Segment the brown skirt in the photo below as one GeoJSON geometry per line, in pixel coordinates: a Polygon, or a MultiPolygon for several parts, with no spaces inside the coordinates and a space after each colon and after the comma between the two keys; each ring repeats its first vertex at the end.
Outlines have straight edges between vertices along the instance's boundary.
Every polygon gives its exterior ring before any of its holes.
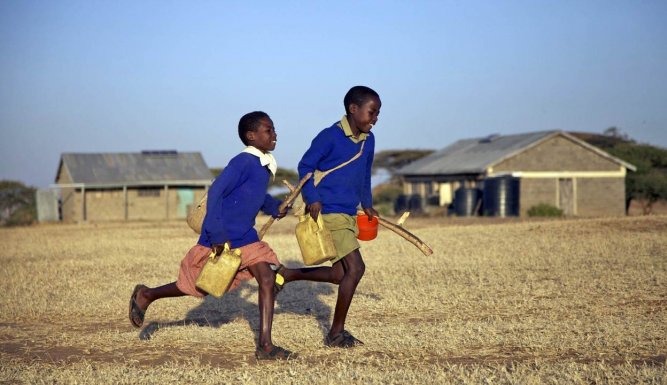
{"type": "MultiPolygon", "coordinates": [[[[211,253],[212,249],[198,244],[195,244],[188,252],[181,262],[178,278],[176,284],[179,290],[188,295],[199,297],[204,297],[207,293],[198,289],[195,285],[196,280],[211,253]]],[[[278,266],[279,262],[275,253],[266,242],[260,241],[240,247],[241,253],[241,264],[228,290],[232,290],[240,285],[244,281],[254,278],[248,267],[263,262],[278,266]]]]}

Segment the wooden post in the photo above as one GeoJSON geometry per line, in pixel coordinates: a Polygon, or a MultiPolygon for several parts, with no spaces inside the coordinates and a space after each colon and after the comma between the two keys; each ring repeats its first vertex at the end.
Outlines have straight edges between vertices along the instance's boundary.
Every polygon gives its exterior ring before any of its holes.
{"type": "Polygon", "coordinates": [[[169,218],[169,192],[168,185],[165,184],[164,188],[165,194],[165,209],[166,207],[165,215],[165,219],[168,220],[169,218]]]}
{"type": "Polygon", "coordinates": [[[123,188],[123,192],[124,212],[124,218],[127,222],[128,218],[128,194],[127,185],[124,185],[123,188]]]}
{"type": "Polygon", "coordinates": [[[87,215],[86,214],[86,197],[85,186],[82,186],[81,190],[82,194],[81,200],[82,200],[81,214],[82,216],[82,222],[85,222],[86,220],[87,215]]]}

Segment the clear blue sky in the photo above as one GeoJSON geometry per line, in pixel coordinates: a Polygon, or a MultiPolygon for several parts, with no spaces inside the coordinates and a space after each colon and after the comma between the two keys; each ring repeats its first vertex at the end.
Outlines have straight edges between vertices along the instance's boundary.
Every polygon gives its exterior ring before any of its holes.
{"type": "Polygon", "coordinates": [[[352,85],[365,84],[379,91],[384,105],[375,129],[377,150],[412,148],[441,148],[461,138],[557,129],[599,133],[614,125],[637,141],[667,147],[667,1],[615,0],[499,1],[65,1],[4,0],[0,4],[0,179],[13,179],[41,188],[53,183],[61,152],[129,152],[164,149],[201,152],[210,167],[221,167],[243,148],[236,134],[237,121],[246,111],[263,110],[272,116],[278,132],[276,156],[281,167],[294,168],[315,134],[343,116],[342,96],[352,85]]]}

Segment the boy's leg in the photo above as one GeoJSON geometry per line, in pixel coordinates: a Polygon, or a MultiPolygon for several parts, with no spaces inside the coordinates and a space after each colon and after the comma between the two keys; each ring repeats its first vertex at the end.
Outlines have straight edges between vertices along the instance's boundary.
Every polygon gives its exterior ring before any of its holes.
{"type": "Polygon", "coordinates": [[[137,285],[130,300],[130,307],[129,312],[130,322],[136,327],[140,327],[143,325],[145,312],[152,302],[160,298],[175,297],[186,295],[177,287],[176,282],[174,282],[155,288],[151,288],[141,285],[137,285]]]}
{"type": "Polygon", "coordinates": [[[331,267],[302,268],[298,269],[281,268],[278,272],[284,276],[286,282],[301,280],[306,280],[339,284],[338,296],[332,325],[328,335],[329,339],[338,336],[344,329],[346,317],[358,284],[363,276],[366,268],[361,255],[359,249],[355,249],[342,259],[338,261],[331,267]]]}
{"type": "Polygon", "coordinates": [[[274,310],[274,291],[275,273],[271,268],[269,264],[265,262],[261,262],[256,264],[248,266],[248,268],[258,282],[259,288],[258,303],[259,301],[260,332],[257,350],[255,354],[257,359],[266,360],[279,360],[296,358],[297,354],[277,346],[273,345],[271,335],[274,310]]]}
{"type": "Polygon", "coordinates": [[[142,311],[147,311],[146,310],[152,302],[158,299],[170,297],[177,297],[186,295],[176,286],[176,282],[171,282],[171,283],[158,287],[154,288],[150,288],[146,287],[139,289],[135,298],[137,304],[142,311]]]}
{"type": "Polygon", "coordinates": [[[345,273],[342,263],[338,262],[331,267],[329,267],[295,268],[297,269],[281,267],[278,272],[285,278],[285,282],[289,282],[301,280],[305,280],[319,282],[326,282],[336,284],[340,283],[345,273]]]}
{"type": "Polygon", "coordinates": [[[248,266],[248,268],[258,282],[259,288],[258,300],[260,323],[260,331],[258,347],[266,352],[270,352],[273,348],[271,333],[274,308],[274,293],[273,289],[275,280],[275,272],[271,269],[269,263],[261,262],[254,265],[248,266]]]}
{"type": "Polygon", "coordinates": [[[335,337],[343,331],[346,318],[354,294],[357,286],[363,276],[366,268],[358,248],[337,262],[334,266],[340,264],[344,272],[343,278],[340,280],[337,300],[332,325],[328,337],[331,338],[335,337]]]}

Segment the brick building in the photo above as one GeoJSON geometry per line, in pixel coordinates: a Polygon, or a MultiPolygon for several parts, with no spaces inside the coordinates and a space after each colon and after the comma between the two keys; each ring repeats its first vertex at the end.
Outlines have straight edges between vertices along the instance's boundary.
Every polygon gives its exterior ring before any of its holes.
{"type": "Polygon", "coordinates": [[[545,203],[562,209],[566,215],[585,216],[608,216],[625,215],[625,176],[628,169],[634,171],[635,167],[565,132],[559,131],[547,131],[504,136],[496,135],[487,137],[461,140],[443,149],[403,167],[397,172],[402,178],[405,195],[420,196],[426,201],[445,206],[453,203],[458,189],[476,189],[484,193],[485,182],[502,177],[508,177],[517,181],[518,214],[523,216],[529,208],[541,203],[545,203]]]}
{"type": "Polygon", "coordinates": [[[61,219],[65,222],[100,221],[119,220],[160,220],[185,218],[189,209],[194,202],[198,202],[211,183],[212,175],[200,153],[179,153],[175,151],[145,151],[140,153],[66,153],[62,154],[56,177],[56,183],[53,187],[59,190],[61,219]]]}

